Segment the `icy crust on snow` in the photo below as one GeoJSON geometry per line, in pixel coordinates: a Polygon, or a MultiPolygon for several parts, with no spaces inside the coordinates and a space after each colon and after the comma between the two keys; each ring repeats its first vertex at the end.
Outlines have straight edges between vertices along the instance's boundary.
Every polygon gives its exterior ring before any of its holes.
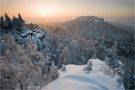
{"type": "Polygon", "coordinates": [[[92,71],[91,69],[90,73],[86,73],[83,71],[83,67],[84,69],[85,65],[68,65],[66,66],[66,70],[67,71],[63,72],[60,70],[59,69],[60,77],[58,79],[49,84],[43,88],[41,89],[44,90],[124,90],[124,88],[123,84],[120,86],[119,87],[116,81],[118,78],[118,76],[116,75],[112,77],[107,75],[100,71],[101,68],[105,66],[109,68],[104,62],[98,59],[92,59],[92,71]]]}

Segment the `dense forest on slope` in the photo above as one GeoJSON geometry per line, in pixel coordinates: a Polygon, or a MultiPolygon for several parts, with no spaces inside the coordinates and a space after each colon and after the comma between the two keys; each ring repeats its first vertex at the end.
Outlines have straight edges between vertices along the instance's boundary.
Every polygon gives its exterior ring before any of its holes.
{"type": "Polygon", "coordinates": [[[63,64],[67,65],[68,64],[74,64],[79,65],[86,64],[89,58],[92,58],[93,55],[102,60],[112,68],[114,72],[118,73],[124,83],[125,89],[133,89],[134,87],[134,41],[133,30],[131,32],[105,22],[103,18],[101,18],[90,16],[83,16],[79,17],[74,20],[63,23],[56,25],[49,26],[46,28],[42,28],[37,25],[33,24],[26,24],[19,13],[18,17],[9,18],[7,14],[6,14],[0,18],[0,37],[1,61],[0,65],[1,73],[0,80],[1,78],[0,87],[2,89],[19,89],[24,90],[30,88],[38,87],[40,88],[59,77],[59,73],[56,71],[61,68],[63,64]]]}
{"type": "Polygon", "coordinates": [[[118,70],[119,67],[119,75],[121,76],[125,86],[125,88],[133,88],[134,86],[134,29],[133,27],[122,29],[125,27],[120,26],[119,28],[118,25],[115,26],[105,21],[104,20],[103,18],[99,18],[94,16],[80,16],[74,20],[68,21],[60,24],[54,25],[51,27],[50,25],[51,30],[53,27],[54,33],[57,32],[58,34],[58,36],[63,34],[63,38],[65,36],[64,34],[68,35],[68,37],[72,38],[78,42],[79,46],[79,51],[81,51],[81,54],[78,55],[80,56],[77,62],[81,61],[81,65],[84,61],[85,64],[87,60],[92,57],[93,54],[96,53],[98,58],[106,62],[112,69],[117,70],[118,70]]]}

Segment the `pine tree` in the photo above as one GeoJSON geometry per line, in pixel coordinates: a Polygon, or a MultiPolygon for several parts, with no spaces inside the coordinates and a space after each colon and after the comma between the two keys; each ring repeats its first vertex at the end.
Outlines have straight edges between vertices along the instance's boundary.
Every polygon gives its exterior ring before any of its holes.
{"type": "Polygon", "coordinates": [[[69,48],[68,48],[70,52],[69,55],[70,53],[70,60],[69,58],[68,62],[74,64],[78,62],[79,54],[79,45],[77,41],[78,40],[72,40],[69,45],[69,48]]]}
{"type": "Polygon", "coordinates": [[[14,15],[12,21],[13,29],[17,30],[19,28],[18,24],[18,20],[14,15]]]}
{"type": "Polygon", "coordinates": [[[1,16],[0,19],[0,28],[3,32],[4,31],[5,23],[3,16],[1,16]]]}
{"type": "Polygon", "coordinates": [[[5,54],[5,58],[7,61],[7,62],[11,63],[12,61],[12,56],[13,58],[11,51],[8,49],[7,49],[5,54]]]}
{"type": "Polygon", "coordinates": [[[12,21],[8,15],[7,14],[6,12],[4,16],[5,18],[5,28],[3,28],[7,31],[5,32],[8,32],[12,30],[12,21]]]}
{"type": "Polygon", "coordinates": [[[88,61],[86,67],[87,65],[87,70],[91,70],[92,68],[92,59],[88,59],[90,60],[88,61]]]}
{"type": "Polygon", "coordinates": [[[18,24],[20,28],[17,30],[22,30],[24,25],[24,21],[25,22],[19,12],[18,17],[18,24]]]}
{"type": "Polygon", "coordinates": [[[54,63],[53,62],[50,68],[52,68],[50,70],[51,80],[54,80],[59,77],[59,75],[57,65],[56,67],[54,63]]]}
{"type": "Polygon", "coordinates": [[[110,61],[109,57],[106,56],[104,59],[105,62],[108,66],[110,61]]]}
{"type": "Polygon", "coordinates": [[[120,87],[122,85],[122,81],[123,82],[121,77],[119,77],[116,82],[117,82],[118,87],[120,87]]]}
{"type": "Polygon", "coordinates": [[[95,52],[94,55],[93,54],[92,59],[97,59],[97,54],[95,52]]]}
{"type": "Polygon", "coordinates": [[[19,20],[23,22],[25,21],[23,20],[21,15],[20,14],[19,12],[18,16],[19,20]]]}
{"type": "Polygon", "coordinates": [[[112,53],[115,55],[117,55],[117,49],[118,45],[117,41],[115,41],[112,47],[112,53]]]}
{"type": "Polygon", "coordinates": [[[85,67],[84,66],[84,70],[87,74],[88,73],[92,70],[92,59],[89,59],[85,67]]]}
{"type": "Polygon", "coordinates": [[[62,66],[62,64],[67,64],[70,58],[69,54],[69,50],[68,47],[65,47],[59,57],[59,62],[58,63],[61,68],[62,66]]]}
{"type": "Polygon", "coordinates": [[[17,86],[17,80],[16,76],[17,78],[17,73],[15,68],[14,68],[12,64],[11,66],[11,63],[5,61],[8,61],[4,58],[6,57],[3,57],[3,62],[4,62],[0,67],[0,90],[15,90],[15,89],[17,86]]]}
{"type": "Polygon", "coordinates": [[[25,21],[23,20],[20,14],[19,13],[17,18],[15,17],[13,17],[12,21],[13,29],[17,30],[18,31],[22,31],[24,24],[25,21]]]}
{"type": "Polygon", "coordinates": [[[64,65],[63,63],[61,70],[62,71],[66,71],[65,63],[64,65]]]}

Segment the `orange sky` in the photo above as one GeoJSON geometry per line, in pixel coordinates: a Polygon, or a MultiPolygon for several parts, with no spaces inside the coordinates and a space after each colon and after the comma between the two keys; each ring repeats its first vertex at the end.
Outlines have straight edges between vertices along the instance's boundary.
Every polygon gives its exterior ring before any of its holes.
{"type": "Polygon", "coordinates": [[[89,15],[102,17],[107,19],[110,20],[114,21],[120,19],[118,20],[123,20],[123,23],[125,19],[125,22],[130,22],[134,16],[133,12],[134,8],[133,0],[0,0],[1,15],[3,15],[4,12],[7,12],[10,16],[17,15],[19,12],[23,16],[26,21],[26,22],[31,23],[29,22],[38,23],[55,22],[59,22],[69,20],[79,16],[87,16],[89,15]]]}

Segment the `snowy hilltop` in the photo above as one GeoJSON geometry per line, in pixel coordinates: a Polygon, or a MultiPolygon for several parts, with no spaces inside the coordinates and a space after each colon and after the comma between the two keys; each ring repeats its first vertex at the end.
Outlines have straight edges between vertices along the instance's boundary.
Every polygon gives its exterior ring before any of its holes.
{"type": "Polygon", "coordinates": [[[101,90],[108,90],[112,89],[119,90],[124,90],[123,82],[122,84],[120,84],[118,75],[117,74],[113,75],[113,72],[108,65],[107,65],[102,61],[99,59],[90,59],[92,63],[92,69],[89,73],[85,72],[84,68],[88,65],[72,65],[74,64],[66,65],[65,67],[65,71],[61,71],[61,68],[59,71],[60,75],[59,78],[54,81],[46,86],[41,89],[43,90],[98,90],[96,89],[101,90]]]}

